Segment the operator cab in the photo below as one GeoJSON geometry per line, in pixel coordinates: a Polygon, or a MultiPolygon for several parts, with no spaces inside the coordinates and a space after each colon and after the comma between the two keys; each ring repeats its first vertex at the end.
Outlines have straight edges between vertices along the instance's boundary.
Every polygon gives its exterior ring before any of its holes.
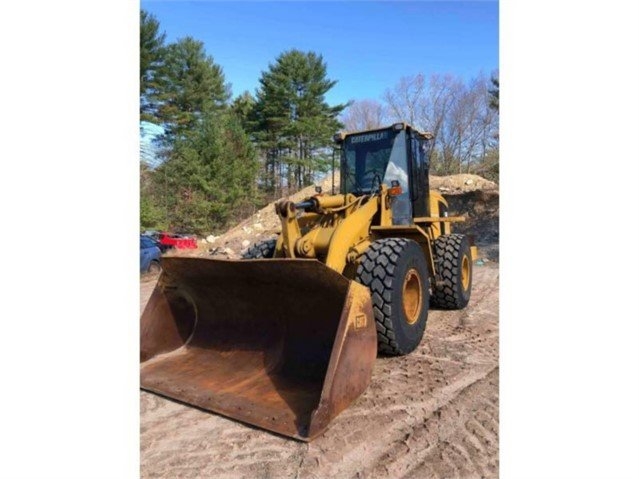
{"type": "Polygon", "coordinates": [[[340,170],[341,174],[340,189],[341,194],[352,193],[356,195],[375,194],[383,184],[388,187],[397,186],[401,187],[401,194],[395,197],[392,203],[393,217],[393,224],[398,225],[413,224],[413,217],[428,216],[428,164],[433,137],[431,133],[423,133],[404,123],[396,123],[390,127],[349,134],[338,133],[334,138],[340,149],[340,170]]]}

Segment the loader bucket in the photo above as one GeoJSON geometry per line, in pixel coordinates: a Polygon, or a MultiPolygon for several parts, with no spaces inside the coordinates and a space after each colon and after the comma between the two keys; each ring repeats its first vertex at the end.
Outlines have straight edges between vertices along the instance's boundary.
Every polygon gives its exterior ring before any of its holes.
{"type": "Polygon", "coordinates": [[[368,387],[377,350],[376,331],[368,289],[348,279],[315,260],[281,259],[232,261],[210,259],[163,258],[163,272],[141,318],[141,388],[300,440],[309,441],[325,430],[331,420],[359,396],[368,387]]]}

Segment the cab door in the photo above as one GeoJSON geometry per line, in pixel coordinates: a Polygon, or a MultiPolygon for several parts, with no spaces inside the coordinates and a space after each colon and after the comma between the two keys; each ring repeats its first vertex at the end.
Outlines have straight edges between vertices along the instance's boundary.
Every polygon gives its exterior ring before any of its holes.
{"type": "Polygon", "coordinates": [[[428,141],[416,136],[411,130],[409,146],[409,154],[411,169],[411,198],[413,209],[413,217],[424,217],[429,216],[428,193],[429,188],[428,181],[428,169],[426,153],[426,142],[428,141]]]}

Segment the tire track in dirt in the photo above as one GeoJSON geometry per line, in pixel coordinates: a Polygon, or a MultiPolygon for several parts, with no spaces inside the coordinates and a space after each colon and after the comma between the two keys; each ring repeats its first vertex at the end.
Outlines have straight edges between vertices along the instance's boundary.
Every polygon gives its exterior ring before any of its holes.
{"type": "Polygon", "coordinates": [[[476,415],[482,403],[482,398],[489,394],[498,381],[498,369],[495,369],[483,380],[466,389],[456,400],[442,409],[438,424],[432,426],[436,431],[436,437],[434,445],[412,458],[405,459],[414,466],[408,470],[405,475],[397,474],[396,477],[426,477],[424,473],[428,473],[427,477],[442,478],[447,478],[453,475],[449,464],[442,457],[456,457],[454,464],[462,478],[486,477],[497,477],[498,459],[498,448],[496,443],[487,442],[476,434],[475,430],[467,427],[468,422],[477,422],[476,415]],[[464,422],[461,429],[459,419],[467,416],[471,418],[464,422]]]}
{"type": "Polygon", "coordinates": [[[491,372],[465,386],[458,387],[456,391],[451,388],[446,393],[447,399],[440,399],[441,406],[433,410],[430,415],[423,417],[421,421],[415,421],[402,430],[403,440],[398,442],[396,446],[386,451],[377,462],[363,471],[363,477],[379,477],[380,475],[394,477],[402,477],[410,472],[415,465],[424,461],[427,457],[432,456],[437,449],[438,443],[451,444],[460,449],[466,450],[462,443],[451,443],[451,435],[446,431],[457,432],[459,428],[458,419],[461,415],[464,403],[485,386],[487,377],[495,372],[495,368],[491,372]],[[447,423],[448,418],[452,423],[447,423]]]}
{"type": "MultiPolygon", "coordinates": [[[[490,263],[475,269],[474,291],[466,311],[430,311],[425,340],[415,352],[405,357],[379,358],[375,364],[371,385],[357,401],[337,417],[325,434],[309,444],[294,441],[145,392],[141,392],[141,477],[219,477],[224,478],[253,477],[264,478],[287,477],[311,478],[338,477],[420,477],[449,478],[497,477],[498,465],[498,264],[490,263]]],[[[141,309],[150,295],[154,282],[141,284],[141,309]]]]}

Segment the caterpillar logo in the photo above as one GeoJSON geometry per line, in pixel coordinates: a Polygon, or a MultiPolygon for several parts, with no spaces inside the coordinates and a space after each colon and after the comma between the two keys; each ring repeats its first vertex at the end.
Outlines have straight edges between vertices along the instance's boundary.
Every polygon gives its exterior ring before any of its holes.
{"type": "Polygon", "coordinates": [[[373,133],[354,136],[350,138],[350,144],[364,143],[374,141],[378,141],[383,139],[387,139],[389,134],[386,130],[381,132],[373,133]]]}
{"type": "Polygon", "coordinates": [[[360,314],[356,316],[355,321],[355,329],[360,329],[365,327],[367,322],[366,320],[366,316],[362,314],[360,314]]]}

